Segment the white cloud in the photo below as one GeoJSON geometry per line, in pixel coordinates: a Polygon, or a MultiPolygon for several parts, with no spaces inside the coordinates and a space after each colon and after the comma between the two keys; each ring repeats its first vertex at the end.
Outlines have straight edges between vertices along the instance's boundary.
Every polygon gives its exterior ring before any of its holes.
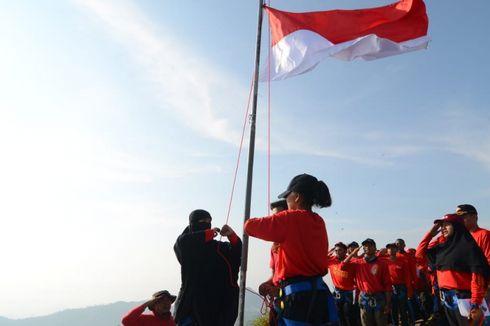
{"type": "Polygon", "coordinates": [[[171,31],[162,31],[163,26],[156,27],[133,2],[127,1],[108,1],[84,0],[77,3],[95,16],[111,35],[127,49],[131,56],[143,67],[146,74],[155,84],[155,96],[159,98],[165,107],[172,109],[179,119],[194,130],[205,136],[227,142],[236,143],[239,138],[235,125],[242,120],[240,116],[246,102],[247,91],[235,80],[217,67],[194,54],[192,49],[183,45],[180,41],[173,38],[171,31]]]}

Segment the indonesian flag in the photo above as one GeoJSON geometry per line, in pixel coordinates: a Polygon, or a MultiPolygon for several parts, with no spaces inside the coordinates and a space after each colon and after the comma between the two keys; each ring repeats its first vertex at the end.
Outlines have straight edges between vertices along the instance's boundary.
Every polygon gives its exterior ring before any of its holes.
{"type": "MultiPolygon", "coordinates": [[[[428,18],[423,0],[402,0],[396,3],[376,8],[353,10],[337,10],[316,12],[294,13],[281,11],[265,6],[269,19],[272,37],[272,45],[270,63],[270,80],[280,80],[307,72],[313,69],[319,62],[328,57],[333,57],[349,61],[358,58],[366,60],[372,60],[426,48],[430,39],[427,35],[428,25],[428,18]]],[[[261,72],[260,79],[264,81],[269,80],[269,66],[264,66],[261,72]]]]}

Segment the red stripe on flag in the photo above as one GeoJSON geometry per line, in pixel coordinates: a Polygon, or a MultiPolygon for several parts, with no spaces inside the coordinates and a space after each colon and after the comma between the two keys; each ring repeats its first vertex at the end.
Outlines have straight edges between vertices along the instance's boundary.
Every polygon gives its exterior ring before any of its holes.
{"type": "Polygon", "coordinates": [[[269,16],[269,21],[271,28],[273,46],[286,36],[298,30],[309,30],[321,35],[332,43],[337,44],[375,33],[379,38],[385,38],[395,42],[402,42],[427,35],[428,25],[428,19],[424,2],[420,0],[403,0],[386,6],[374,8],[353,10],[336,10],[316,12],[294,13],[281,11],[266,6],[269,16]]]}

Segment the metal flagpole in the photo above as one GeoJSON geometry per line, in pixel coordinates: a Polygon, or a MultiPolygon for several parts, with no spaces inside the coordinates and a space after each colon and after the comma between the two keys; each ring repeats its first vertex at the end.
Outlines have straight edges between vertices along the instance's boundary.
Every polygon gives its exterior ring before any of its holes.
{"type": "MultiPolygon", "coordinates": [[[[250,117],[250,123],[251,125],[250,132],[248,164],[245,205],[244,218],[244,224],[250,217],[251,198],[252,190],[252,180],[253,174],[254,152],[255,144],[256,122],[257,100],[258,90],[258,83],[260,59],[261,39],[261,34],[263,18],[263,10],[264,0],[259,0],[258,26],[257,31],[255,65],[253,91],[252,108],[252,113],[250,117]]],[[[240,287],[238,325],[240,326],[244,326],[244,311],[246,287],[246,277],[248,258],[248,235],[243,232],[243,237],[242,258],[240,274],[240,287]]]]}

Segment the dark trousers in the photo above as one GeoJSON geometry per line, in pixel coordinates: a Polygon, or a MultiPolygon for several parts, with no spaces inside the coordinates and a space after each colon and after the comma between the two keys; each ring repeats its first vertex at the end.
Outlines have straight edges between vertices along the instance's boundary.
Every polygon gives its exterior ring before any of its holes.
{"type": "Polygon", "coordinates": [[[335,289],[334,296],[338,314],[339,316],[339,321],[341,326],[358,326],[358,310],[354,304],[353,291],[346,291],[339,289],[335,289]]]}
{"type": "Polygon", "coordinates": [[[470,291],[449,290],[441,289],[440,290],[441,304],[443,305],[446,318],[450,326],[466,326],[470,325],[469,319],[461,315],[457,303],[458,299],[466,299],[471,297],[470,291]]]}
{"type": "Polygon", "coordinates": [[[408,322],[409,318],[408,313],[408,308],[409,310],[408,304],[407,289],[404,284],[393,285],[391,317],[392,323],[395,326],[400,325],[400,321],[402,326],[408,326],[408,322]]]}

